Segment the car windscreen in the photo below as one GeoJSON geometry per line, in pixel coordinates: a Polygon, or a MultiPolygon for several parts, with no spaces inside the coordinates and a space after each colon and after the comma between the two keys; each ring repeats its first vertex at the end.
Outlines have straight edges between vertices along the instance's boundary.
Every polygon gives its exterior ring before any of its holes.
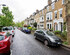
{"type": "Polygon", "coordinates": [[[0,35],[0,41],[3,40],[4,40],[4,35],[0,35]]]}
{"type": "Polygon", "coordinates": [[[6,31],[9,29],[6,27],[1,30],[6,31]]]}
{"type": "Polygon", "coordinates": [[[48,34],[50,36],[54,36],[54,33],[53,33],[49,31],[47,31],[46,34],[48,34]]]}

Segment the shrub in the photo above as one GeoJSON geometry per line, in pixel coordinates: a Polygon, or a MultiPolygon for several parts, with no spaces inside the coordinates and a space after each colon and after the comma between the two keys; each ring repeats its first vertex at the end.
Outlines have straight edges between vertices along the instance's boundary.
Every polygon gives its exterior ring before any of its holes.
{"type": "Polygon", "coordinates": [[[32,25],[36,28],[37,27],[37,23],[36,22],[32,25]]]}
{"type": "Polygon", "coordinates": [[[66,41],[64,42],[63,43],[63,44],[68,45],[68,42],[66,41]]]}
{"type": "Polygon", "coordinates": [[[65,39],[67,39],[67,32],[65,31],[61,33],[61,36],[65,39]]]}
{"type": "Polygon", "coordinates": [[[63,32],[59,31],[54,31],[55,34],[61,34],[63,32]]]}
{"type": "Polygon", "coordinates": [[[32,28],[32,30],[37,30],[37,28],[32,28]]]}
{"type": "Polygon", "coordinates": [[[32,30],[32,27],[27,28],[30,30],[32,30]]]}
{"type": "Polygon", "coordinates": [[[29,25],[26,27],[29,28],[31,26],[29,25]]]}

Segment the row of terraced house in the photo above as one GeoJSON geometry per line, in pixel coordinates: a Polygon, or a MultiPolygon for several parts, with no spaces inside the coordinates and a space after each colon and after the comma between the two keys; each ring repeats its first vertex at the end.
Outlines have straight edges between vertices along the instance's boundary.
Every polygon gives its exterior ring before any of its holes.
{"type": "Polygon", "coordinates": [[[63,25],[66,20],[66,11],[65,0],[56,0],[52,2],[52,0],[48,0],[48,5],[43,8],[43,9],[39,11],[40,10],[36,10],[36,12],[35,12],[31,15],[29,15],[31,16],[25,19],[25,24],[33,26],[33,23],[36,22],[37,22],[37,28],[40,29],[49,29],[47,30],[53,29],[53,31],[60,30],[58,31],[63,31],[63,25]]]}

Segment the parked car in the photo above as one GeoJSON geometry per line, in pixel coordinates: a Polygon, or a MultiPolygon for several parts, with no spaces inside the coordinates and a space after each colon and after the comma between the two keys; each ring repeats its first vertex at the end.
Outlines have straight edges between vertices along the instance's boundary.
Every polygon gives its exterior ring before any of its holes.
{"type": "Polygon", "coordinates": [[[10,32],[8,33],[12,34],[13,38],[15,34],[15,29],[12,27],[3,27],[2,30],[2,32],[10,32]]]}
{"type": "Polygon", "coordinates": [[[23,27],[22,30],[22,32],[27,33],[31,33],[31,30],[27,29],[27,27],[23,27]]]}
{"type": "Polygon", "coordinates": [[[40,40],[44,42],[45,45],[56,46],[60,46],[62,43],[61,39],[59,38],[51,32],[50,31],[42,30],[36,30],[34,34],[35,38],[40,40]]]}
{"type": "Polygon", "coordinates": [[[8,33],[2,32],[0,32],[0,55],[4,55],[9,54],[10,55],[10,46],[12,43],[13,42],[12,35],[8,33]]]}

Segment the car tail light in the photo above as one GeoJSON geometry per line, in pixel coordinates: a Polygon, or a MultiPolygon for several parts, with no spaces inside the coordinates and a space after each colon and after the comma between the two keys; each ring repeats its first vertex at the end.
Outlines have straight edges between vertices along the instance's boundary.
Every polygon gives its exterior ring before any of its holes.
{"type": "Polygon", "coordinates": [[[12,32],[14,32],[13,30],[12,32]]]}

